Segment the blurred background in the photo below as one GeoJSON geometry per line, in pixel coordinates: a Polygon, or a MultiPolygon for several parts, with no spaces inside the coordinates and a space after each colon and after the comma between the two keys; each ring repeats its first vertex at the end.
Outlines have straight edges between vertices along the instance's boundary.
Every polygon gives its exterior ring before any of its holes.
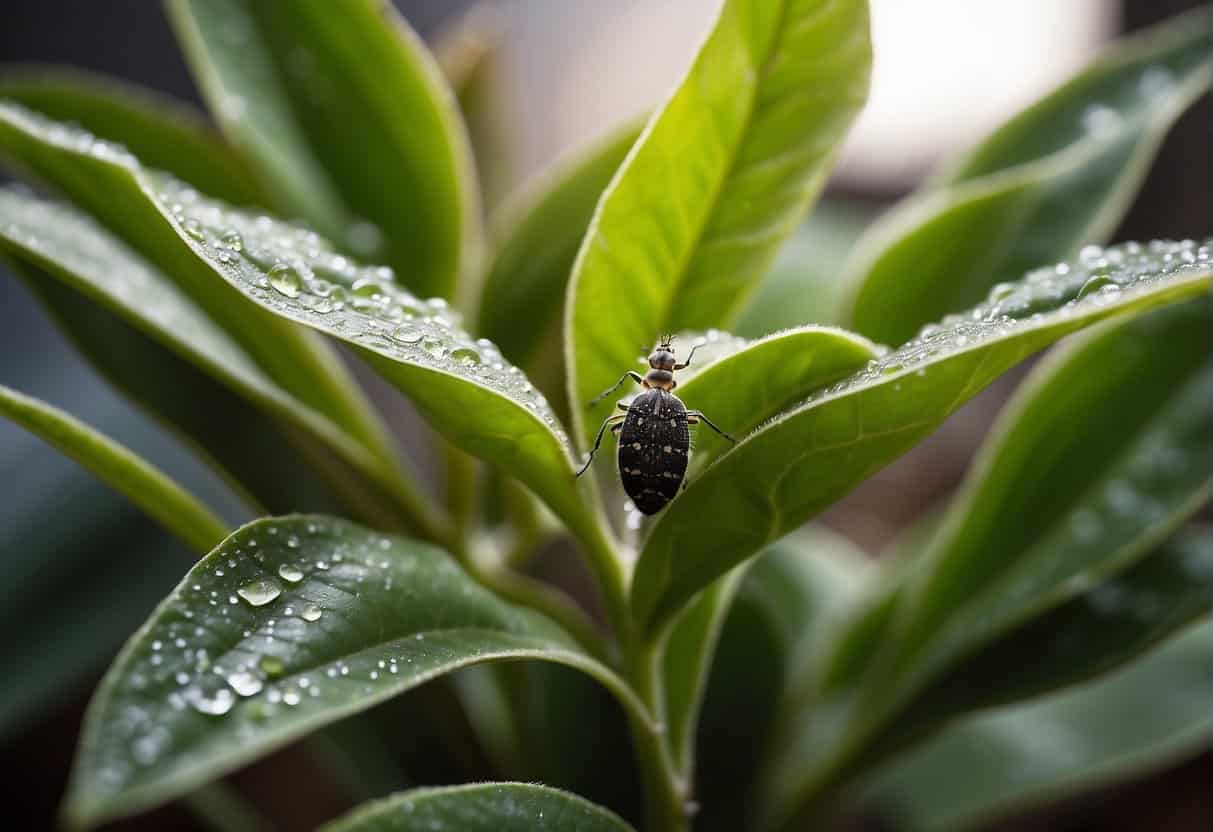
{"type": "MultiPolygon", "coordinates": [[[[117,648],[188,565],[187,552],[113,494],[28,434],[0,421],[0,767],[0,793],[14,829],[50,828],[87,698],[117,648]]],[[[822,209],[831,223],[828,243],[840,261],[861,225],[911,189],[936,166],[1076,71],[1109,39],[1198,5],[1177,0],[872,0],[876,62],[870,103],[851,135],[822,209]]],[[[483,171],[492,200],[499,200],[554,159],[652,106],[674,85],[713,19],[719,0],[512,0],[489,10],[502,35],[484,80],[485,125],[502,148],[501,163],[483,171]]],[[[0,61],[65,64],[119,76],[202,106],[158,3],[142,0],[5,0],[0,11],[0,61]]],[[[245,518],[216,478],[192,462],[169,434],[124,402],[83,364],[19,282],[0,269],[0,382],[62,406],[146,455],[237,521],[245,518]]],[[[949,493],[1021,371],[983,393],[926,443],[873,479],[829,513],[825,520],[875,555],[903,527],[949,493]]],[[[1173,129],[1138,200],[1113,240],[1204,236],[1213,231],[1213,107],[1207,97],[1173,129]]],[[[1157,776],[997,827],[1009,830],[1182,830],[1213,816],[1213,756],[1206,755],[1157,776]]],[[[289,750],[238,775],[242,788],[265,797],[269,811],[291,829],[346,808],[344,795],[326,785],[308,757],[289,750]],[[307,795],[281,787],[283,779],[308,783],[307,795]]],[[[473,4],[451,0],[397,0],[398,8],[424,37],[434,38],[473,4]]],[[[190,814],[172,807],[121,825],[125,829],[206,829],[190,814]]],[[[407,434],[410,415],[394,397],[390,409],[407,434]]]]}

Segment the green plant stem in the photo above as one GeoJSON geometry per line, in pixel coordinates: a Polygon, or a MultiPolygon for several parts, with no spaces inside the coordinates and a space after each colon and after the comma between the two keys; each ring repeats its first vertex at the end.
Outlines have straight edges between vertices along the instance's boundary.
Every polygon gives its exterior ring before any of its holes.
{"type": "Polygon", "coordinates": [[[651,832],[689,832],[693,809],[689,801],[689,785],[682,773],[678,771],[667,741],[664,683],[662,674],[663,636],[654,638],[640,633],[633,633],[627,642],[625,650],[625,668],[627,678],[649,710],[656,726],[639,724],[636,720],[631,721],[633,739],[640,769],[646,802],[647,828],[651,832]]]}

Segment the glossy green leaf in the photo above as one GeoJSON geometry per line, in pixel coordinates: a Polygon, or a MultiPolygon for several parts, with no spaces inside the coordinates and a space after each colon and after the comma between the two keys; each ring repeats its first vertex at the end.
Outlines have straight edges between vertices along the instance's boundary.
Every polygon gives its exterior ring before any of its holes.
{"type": "MultiPolygon", "coordinates": [[[[342,504],[348,512],[391,526],[399,525],[393,516],[410,504],[408,494],[400,495],[399,479],[331,422],[275,384],[236,343],[168,279],[77,211],[15,190],[0,189],[0,254],[9,259],[81,351],[111,382],[201,449],[254,503],[278,511],[330,508],[342,504]],[[324,455],[320,470],[334,474],[337,493],[325,487],[307,461],[324,455]]],[[[414,510],[414,522],[425,529],[425,515],[414,510]]]]}
{"type": "Polygon", "coordinates": [[[546,344],[558,350],[564,297],[577,252],[598,200],[640,132],[638,125],[629,124],[540,174],[502,207],[493,224],[493,252],[480,303],[480,332],[495,342],[511,361],[524,366],[536,359],[536,351],[546,344]]]}
{"type": "Polygon", "coordinates": [[[264,310],[331,335],[355,347],[358,354],[411,399],[434,428],[465,451],[496,464],[531,488],[574,530],[586,534],[596,533],[576,490],[567,440],[548,404],[518,369],[507,364],[491,341],[474,339],[459,327],[459,316],[441,299],[422,301],[392,283],[390,268],[363,266],[333,251],[322,238],[312,232],[268,217],[246,214],[192,193],[174,180],[158,178],[158,200],[181,207],[174,220],[194,230],[199,256],[206,258],[230,286],[264,310]]]}
{"type": "MultiPolygon", "coordinates": [[[[723,429],[740,438],[789,407],[803,401],[808,395],[861,369],[878,355],[879,348],[866,339],[845,331],[829,327],[806,326],[779,332],[752,342],[713,331],[691,343],[702,344],[693,357],[691,366],[680,372],[677,394],[690,409],[700,410],[723,429]]],[[[730,447],[729,443],[709,429],[697,428],[694,458],[698,466],[730,447]]]]}
{"type": "Polygon", "coordinates": [[[870,57],[867,4],[862,0],[725,0],[717,22],[677,90],[651,120],[601,200],[579,254],[568,296],[565,331],[568,367],[576,367],[569,384],[574,423],[585,440],[584,404],[619,377],[661,332],[726,325],[773,258],[780,242],[795,229],[826,178],[837,144],[866,98],[870,57]]]}
{"type": "Polygon", "coordinates": [[[1213,383],[1207,340],[1213,312],[1206,297],[1100,328],[1044,361],[1010,404],[930,546],[887,595],[878,598],[850,628],[832,662],[829,696],[848,712],[842,737],[798,740],[795,760],[784,767],[786,788],[806,804],[830,782],[848,778],[859,767],[956,713],[1072,682],[1123,661],[1207,608],[1203,585],[1181,592],[1184,580],[1201,582],[1200,555],[1182,549],[1124,573],[1125,584],[1100,584],[1143,557],[1210,497],[1213,474],[1191,461],[1213,454],[1207,411],[1213,383]],[[1118,613],[1107,600],[1118,594],[1154,597],[1166,587],[1177,593],[1145,619],[1136,606],[1118,613]]]}
{"type": "Polygon", "coordinates": [[[206,552],[228,534],[228,527],[213,512],[157,468],[131,451],[66,413],[46,403],[0,385],[0,415],[37,435],[78,462],[128,498],[196,551],[206,552]]]}
{"type": "MultiPolygon", "coordinates": [[[[300,400],[331,419],[378,456],[389,471],[396,450],[370,406],[327,345],[313,335],[245,301],[222,277],[222,266],[209,259],[196,238],[197,230],[183,222],[177,202],[162,200],[155,187],[156,177],[125,149],[78,129],[54,122],[15,104],[0,101],[0,157],[7,157],[26,172],[64,192],[75,203],[179,286],[213,321],[226,330],[270,377],[300,400]]],[[[193,189],[181,187],[173,197],[188,201],[199,197],[193,189]]]]}
{"type": "Polygon", "coordinates": [[[947,416],[1005,370],[1068,333],[1117,314],[1136,314],[1208,291],[1213,262],[1209,246],[1184,243],[1129,244],[1089,254],[1084,259],[1031,274],[1007,296],[975,308],[970,316],[927,328],[922,335],[753,433],[709,467],[659,516],[641,552],[631,590],[633,614],[648,628],[657,628],[712,581],[819,512],[934,430],[947,416]]]}
{"type": "Polygon", "coordinates": [[[479,213],[470,149],[452,94],[421,40],[386,3],[364,0],[337,4],[320,0],[284,4],[234,0],[172,0],[170,14],[203,91],[227,134],[255,163],[288,210],[301,216],[351,253],[391,265],[403,283],[422,296],[454,297],[460,273],[475,268],[479,213]]]}
{"type": "Polygon", "coordinates": [[[632,828],[612,813],[571,793],[535,784],[517,783],[481,783],[454,787],[419,789],[403,793],[363,806],[346,816],[323,827],[321,832],[427,832],[438,829],[450,829],[462,832],[628,832],[632,828]]]}
{"type": "Polygon", "coordinates": [[[333,721],[360,711],[444,673],[481,662],[530,659],[553,661],[583,670],[609,687],[643,724],[645,711],[611,672],[579,651],[570,637],[541,615],[505,602],[478,586],[443,552],[412,540],[382,536],[340,520],[318,516],[298,516],[254,522],[235,533],[192,569],[120,653],[90,705],[65,808],[67,819],[80,828],[160,804],[333,721]]]}
{"type": "Polygon", "coordinates": [[[996,817],[1162,768],[1213,746],[1213,711],[1209,707],[1208,657],[1213,650],[1213,624],[1205,623],[1183,633],[1120,671],[1090,683],[1022,705],[1008,707],[961,722],[878,773],[866,788],[867,798],[896,818],[898,830],[952,830],[981,828],[996,817]]]}
{"type": "Polygon", "coordinates": [[[856,205],[826,197],[814,209],[812,213],[780,250],[769,272],[764,278],[745,307],[734,328],[740,336],[755,338],[784,329],[810,324],[830,324],[840,321],[840,306],[845,285],[843,277],[846,262],[861,235],[871,222],[871,212],[856,205]]]}
{"type": "Polygon", "coordinates": [[[112,78],[64,67],[44,66],[7,66],[0,75],[0,99],[14,100],[55,120],[77,125],[104,139],[121,144],[150,167],[167,171],[204,192],[237,205],[265,205],[266,201],[245,162],[229,148],[196,110],[154,91],[112,78]]]}
{"type": "MultiPolygon", "coordinates": [[[[795,678],[803,672],[842,611],[852,604],[868,578],[868,559],[849,542],[823,527],[809,527],[764,551],[745,576],[734,602],[725,608],[718,646],[713,633],[708,649],[688,640],[688,625],[712,593],[705,593],[680,621],[672,634],[667,653],[667,677],[671,682],[683,675],[675,671],[687,661],[686,655],[706,650],[712,658],[710,677],[697,682],[706,686],[702,708],[678,708],[673,696],[680,687],[669,685],[671,740],[677,749],[680,735],[688,740],[698,733],[694,755],[697,802],[701,805],[697,828],[722,830],[746,828],[755,815],[753,787],[779,710],[795,678]],[[688,724],[680,726],[679,716],[689,714],[688,724]]],[[[682,751],[682,759],[690,762],[691,748],[682,751]]]]}
{"type": "Polygon", "coordinates": [[[1011,120],[957,165],[951,174],[883,219],[865,240],[847,279],[852,287],[848,318],[852,328],[880,342],[901,343],[926,323],[975,304],[995,285],[1038,265],[1073,256],[1083,244],[1105,240],[1127,210],[1171,124],[1208,89],[1213,78],[1213,15],[1206,7],[1121,42],[1074,79],[1011,120]]]}

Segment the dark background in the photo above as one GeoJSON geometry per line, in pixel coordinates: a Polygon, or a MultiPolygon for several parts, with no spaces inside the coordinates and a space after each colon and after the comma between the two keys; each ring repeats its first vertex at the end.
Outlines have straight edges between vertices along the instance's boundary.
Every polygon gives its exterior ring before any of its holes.
{"type": "MultiPolygon", "coordinates": [[[[175,583],[185,552],[144,518],[49,449],[7,425],[0,425],[0,582],[8,581],[14,596],[32,568],[40,581],[56,581],[81,609],[84,621],[114,630],[115,646],[145,617],[150,601],[92,597],[91,587],[115,569],[139,570],[131,580],[135,599],[157,599],[175,583]],[[68,566],[52,562],[51,553],[69,547],[78,555],[68,566]]],[[[202,106],[158,3],[147,0],[0,0],[0,61],[67,64],[129,79],[202,106]]],[[[42,396],[78,414],[152,457],[198,492],[217,500],[222,488],[157,429],[122,402],[82,364],[17,281],[0,272],[0,382],[42,396]]],[[[876,477],[829,514],[828,521],[873,551],[956,485],[973,450],[1016,380],[1011,378],[981,395],[924,445],[876,477]]],[[[7,829],[49,829],[61,793],[87,698],[111,655],[81,656],[81,672],[63,681],[53,702],[20,702],[17,712],[28,717],[0,727],[0,800],[7,829]]],[[[1169,771],[997,827],[1008,830],[1192,830],[1213,828],[1213,754],[1169,771]]],[[[1141,194],[1114,239],[1202,237],[1213,232],[1213,106],[1207,96],[1173,129],[1141,194]]],[[[286,829],[302,828],[347,807],[305,757],[288,750],[239,774],[234,781],[286,829]]],[[[39,630],[55,623],[42,620],[35,598],[24,608],[18,600],[0,611],[0,675],[6,686],[37,670],[39,630]]],[[[1124,0],[1121,21],[1128,32],[1198,5],[1188,0],[1124,0]]],[[[471,3],[415,0],[395,3],[424,36],[471,3]]],[[[196,829],[192,815],[171,807],[119,825],[124,829],[196,829]]],[[[881,206],[902,195],[895,191],[857,191],[844,186],[836,194],[881,206]]]]}

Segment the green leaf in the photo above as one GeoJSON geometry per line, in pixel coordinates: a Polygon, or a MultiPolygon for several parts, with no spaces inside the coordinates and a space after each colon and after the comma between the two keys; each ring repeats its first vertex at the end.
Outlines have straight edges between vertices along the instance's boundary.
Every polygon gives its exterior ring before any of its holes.
{"type": "Polygon", "coordinates": [[[81,828],[161,804],[331,722],[360,711],[444,673],[481,662],[530,659],[558,662],[587,672],[611,689],[641,724],[648,722],[643,707],[616,676],[578,650],[570,637],[541,615],[505,602],[476,585],[444,552],[411,540],[382,536],[340,520],[313,515],[257,521],[236,532],[192,569],[120,653],[90,705],[64,811],[70,823],[81,828]]]}
{"type": "Polygon", "coordinates": [[[202,553],[209,550],[227,535],[228,527],[214,513],[157,468],[129,450],[66,413],[46,403],[0,385],[0,414],[58,448],[128,498],[193,549],[202,553]]]}
{"type": "Polygon", "coordinates": [[[1008,707],[961,722],[876,774],[866,791],[869,800],[895,814],[898,830],[978,829],[998,816],[1153,771],[1187,758],[1213,745],[1213,710],[1209,709],[1208,657],[1213,650],[1213,624],[1205,623],[1183,633],[1125,668],[1105,678],[1019,706],[1008,707]]]}
{"type": "Polygon", "coordinates": [[[745,307],[734,329],[739,334],[746,337],[756,337],[809,323],[828,324],[839,321],[841,297],[845,285],[842,279],[845,264],[859,238],[871,220],[871,213],[860,206],[826,197],[814,208],[813,212],[778,253],[770,271],[762,281],[745,307]]]}
{"type": "Polygon", "coordinates": [[[1136,313],[1208,291],[1213,262],[1209,247],[1188,243],[1129,244],[1089,254],[1082,260],[1033,273],[1001,300],[975,308],[970,316],[927,328],[922,335],[753,433],[707,469],[659,516],[641,552],[631,590],[632,614],[649,629],[659,627],[699,591],[775,539],[796,528],[933,431],[947,416],[1002,372],[1066,334],[1116,314],[1136,313]]]}
{"type": "Polygon", "coordinates": [[[238,205],[263,205],[267,203],[243,160],[234,153],[194,109],[152,90],[112,78],[65,67],[9,65],[0,74],[0,98],[16,101],[57,121],[75,124],[102,138],[123,145],[148,166],[170,172],[204,192],[238,205]]]}
{"type": "MultiPolygon", "coordinates": [[[[706,686],[702,708],[680,709],[672,701],[668,709],[672,743],[678,748],[678,737],[698,734],[695,757],[696,799],[701,805],[697,826],[705,830],[745,828],[755,816],[753,787],[779,711],[795,679],[809,666],[824,636],[832,630],[841,611],[850,605],[864,584],[869,560],[846,540],[822,527],[809,527],[764,551],[747,573],[725,619],[712,657],[710,677],[697,682],[706,686]],[[689,725],[679,725],[679,714],[690,714],[689,725]]],[[[688,625],[712,593],[704,593],[672,633],[666,660],[670,680],[680,677],[673,671],[686,661],[682,645],[692,652],[705,649],[687,643],[688,625]]],[[[690,747],[682,752],[682,760],[690,762],[690,747]]]]}
{"type": "Polygon", "coordinates": [[[232,336],[270,377],[300,400],[331,419],[380,458],[386,470],[393,471],[394,445],[372,409],[332,351],[314,336],[245,301],[223,278],[223,264],[210,259],[196,238],[197,229],[182,220],[183,205],[199,197],[192,188],[177,187],[172,197],[183,202],[161,200],[155,185],[157,178],[125,149],[80,130],[50,121],[15,104],[0,101],[0,155],[6,155],[25,171],[63,191],[75,203],[164,274],[232,336]]]}
{"type": "Polygon", "coordinates": [[[455,829],[465,832],[627,832],[632,828],[612,813],[573,794],[535,784],[513,783],[482,783],[470,785],[412,790],[360,807],[344,817],[322,827],[322,832],[426,832],[436,829],[455,829]]]}
{"type": "Polygon", "coordinates": [[[1038,265],[1073,256],[1083,244],[1107,239],[1127,210],[1170,126],[1208,89],[1213,78],[1213,12],[1204,7],[1121,42],[1074,79],[1011,120],[959,164],[951,174],[883,219],[865,239],[847,281],[852,286],[848,317],[853,328],[876,340],[896,344],[912,336],[921,325],[977,303],[992,287],[1038,265]]]}
{"type": "Polygon", "coordinates": [[[423,43],[388,4],[366,0],[338,4],[317,0],[286,4],[233,0],[172,0],[169,13],[203,91],[227,135],[251,158],[285,205],[354,255],[389,263],[408,287],[422,296],[454,297],[460,274],[475,268],[479,233],[475,175],[467,140],[452,94],[423,43]]]}
{"type": "MultiPolygon", "coordinates": [[[[391,526],[397,513],[410,505],[407,495],[399,495],[399,479],[342,430],[274,383],[222,329],[164,276],[85,217],[69,208],[13,189],[0,189],[0,254],[8,258],[87,358],[114,384],[203,451],[255,503],[277,510],[333,507],[335,498],[307,464],[307,455],[325,454],[321,469],[334,473],[346,510],[391,526]]],[[[424,514],[414,510],[418,524],[424,528],[424,514]]]]}
{"type": "Polygon", "coordinates": [[[1107,600],[1117,594],[1151,595],[1199,576],[1199,561],[1186,551],[1155,556],[1162,560],[1130,570],[1123,578],[1130,583],[1090,589],[1141,559],[1208,499],[1213,479],[1206,467],[1190,463],[1213,453],[1207,413],[1213,382],[1207,340],[1213,312],[1206,297],[1097,329],[1044,361],[1005,411],[933,541],[886,596],[877,599],[851,627],[833,661],[832,698],[840,700],[847,724],[840,739],[799,741],[784,787],[806,806],[822,790],[954,713],[1067,684],[1123,661],[1207,608],[1203,585],[1178,592],[1149,616],[1114,624],[1118,616],[1107,600]],[[860,680],[853,691],[838,686],[860,680]]]}
{"type": "Polygon", "coordinates": [[[583,404],[611,384],[662,331],[708,328],[728,323],[773,258],[780,242],[794,230],[825,181],[837,144],[866,98],[870,63],[867,4],[861,0],[725,0],[717,22],[680,86],[651,120],[600,202],[580,251],[569,292],[565,330],[572,410],[580,441],[586,439],[583,404]]]}
{"type": "MultiPolygon", "coordinates": [[[[878,347],[862,337],[831,327],[805,326],[780,332],[751,342],[712,331],[692,343],[702,345],[694,356],[691,366],[680,372],[677,393],[690,409],[700,410],[723,429],[740,438],[789,407],[804,400],[809,394],[853,373],[878,356],[878,347]]],[[[697,429],[694,459],[698,466],[729,448],[729,443],[709,429],[697,429]]]]}
{"type": "Polygon", "coordinates": [[[597,202],[638,135],[640,126],[630,123],[543,172],[508,201],[493,222],[493,252],[481,299],[479,329],[483,335],[497,343],[505,356],[523,367],[537,359],[536,353],[542,346],[555,344],[558,352],[564,295],[581,240],[585,234],[597,202]]]}

